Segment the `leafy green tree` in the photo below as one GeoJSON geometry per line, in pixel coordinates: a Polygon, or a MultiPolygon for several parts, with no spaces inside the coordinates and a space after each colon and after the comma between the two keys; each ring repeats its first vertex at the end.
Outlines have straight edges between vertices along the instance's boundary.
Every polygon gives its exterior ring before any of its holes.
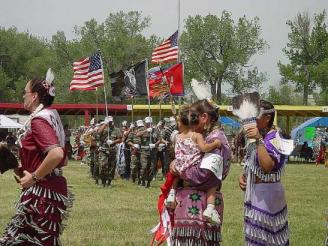
{"type": "Polygon", "coordinates": [[[0,26],[0,68],[1,70],[0,83],[4,92],[1,93],[1,101],[22,101],[21,89],[24,87],[27,80],[36,77],[44,77],[47,69],[52,64],[52,55],[47,43],[44,40],[34,37],[28,33],[19,33],[16,28],[12,28],[6,29],[0,26]]]}
{"type": "Polygon", "coordinates": [[[292,86],[288,84],[282,84],[277,88],[273,86],[270,86],[267,94],[263,97],[267,100],[276,105],[297,105],[301,104],[301,97],[300,93],[295,92],[295,88],[292,86]]]}
{"type": "Polygon", "coordinates": [[[223,83],[227,83],[231,85],[233,93],[238,93],[259,87],[265,79],[265,75],[258,72],[257,68],[249,65],[250,58],[256,54],[263,52],[268,44],[260,37],[261,29],[259,25],[259,18],[249,20],[244,16],[238,19],[237,24],[232,18],[229,12],[223,11],[221,17],[214,15],[208,15],[204,17],[197,15],[195,17],[189,16],[185,25],[185,30],[181,37],[182,56],[185,63],[185,73],[187,81],[194,78],[200,81],[205,81],[210,83],[213,97],[220,103],[222,99],[222,92],[221,88],[223,83]]]}
{"type": "Polygon", "coordinates": [[[308,97],[318,85],[321,89],[326,90],[328,78],[327,74],[328,62],[328,36],[327,27],[325,23],[326,14],[325,10],[321,13],[315,14],[313,20],[309,17],[308,13],[298,14],[296,18],[292,21],[291,20],[287,21],[287,25],[290,27],[291,31],[288,35],[289,42],[283,50],[291,62],[287,64],[278,63],[281,75],[283,76],[282,82],[291,82],[295,84],[297,91],[302,91],[303,97],[303,105],[308,105],[308,97]]]}
{"type": "Polygon", "coordinates": [[[104,61],[104,65],[108,67],[108,71],[111,72],[136,63],[150,56],[152,50],[155,44],[158,40],[154,35],[147,39],[142,33],[145,28],[149,27],[150,23],[150,17],[143,18],[140,12],[135,11],[131,11],[127,13],[121,11],[115,14],[111,13],[104,23],[99,24],[93,19],[85,23],[84,26],[75,28],[76,33],[80,38],[80,43],[83,48],[82,50],[89,52],[93,52],[98,49],[102,52],[102,56],[104,61]]]}
{"type": "Polygon", "coordinates": [[[13,102],[13,100],[15,93],[15,89],[10,85],[12,85],[11,81],[12,81],[10,77],[8,77],[4,70],[0,68],[0,94],[1,102],[13,102]]]}
{"type": "MultiPolygon", "coordinates": [[[[127,13],[121,11],[117,13],[111,13],[102,24],[93,19],[84,23],[81,27],[75,26],[75,33],[77,38],[72,41],[68,41],[63,32],[57,32],[52,39],[52,46],[57,56],[57,64],[61,72],[62,79],[70,80],[69,74],[68,65],[72,66],[72,62],[81,58],[86,57],[98,50],[101,52],[105,71],[105,80],[108,81],[108,74],[136,63],[146,58],[149,58],[152,50],[159,40],[155,35],[147,38],[141,33],[150,25],[150,17],[142,17],[141,12],[135,11],[131,11],[127,13]]],[[[69,93],[66,89],[64,97],[72,102],[87,101],[95,102],[95,93],[91,92],[81,92],[77,91],[69,93]]],[[[106,83],[107,88],[107,92],[110,92],[109,83],[106,83]]],[[[99,96],[100,102],[103,102],[103,96],[99,96]]],[[[62,85],[63,89],[66,86],[62,85]]]]}

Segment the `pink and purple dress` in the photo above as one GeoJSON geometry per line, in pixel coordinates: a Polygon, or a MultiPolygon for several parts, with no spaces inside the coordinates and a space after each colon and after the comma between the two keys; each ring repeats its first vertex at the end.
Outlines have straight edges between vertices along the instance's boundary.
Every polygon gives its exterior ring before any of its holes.
{"type": "Polygon", "coordinates": [[[270,245],[289,245],[288,221],[287,214],[287,206],[285,198],[285,191],[280,181],[285,164],[287,160],[286,156],[279,153],[273,143],[276,135],[276,131],[270,131],[264,138],[264,144],[269,154],[275,162],[275,166],[270,173],[264,173],[259,164],[257,155],[256,146],[248,150],[246,155],[245,170],[245,174],[247,178],[247,185],[245,194],[244,211],[244,232],[246,245],[261,245],[265,246],[270,245]],[[262,182],[255,181],[259,179],[262,182]]]}
{"type": "Polygon", "coordinates": [[[203,155],[198,146],[196,142],[195,143],[191,137],[185,138],[181,138],[178,136],[176,140],[175,147],[175,165],[176,169],[179,173],[181,178],[185,180],[185,176],[184,174],[187,169],[191,166],[195,166],[199,164],[200,164],[203,155]]]}

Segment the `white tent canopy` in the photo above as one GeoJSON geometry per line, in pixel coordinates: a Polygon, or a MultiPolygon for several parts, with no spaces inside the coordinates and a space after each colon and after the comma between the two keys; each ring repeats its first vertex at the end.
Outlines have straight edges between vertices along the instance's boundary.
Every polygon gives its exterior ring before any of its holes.
{"type": "Polygon", "coordinates": [[[4,115],[0,115],[0,128],[11,129],[15,129],[20,128],[24,125],[22,125],[9,118],[4,115]]]}

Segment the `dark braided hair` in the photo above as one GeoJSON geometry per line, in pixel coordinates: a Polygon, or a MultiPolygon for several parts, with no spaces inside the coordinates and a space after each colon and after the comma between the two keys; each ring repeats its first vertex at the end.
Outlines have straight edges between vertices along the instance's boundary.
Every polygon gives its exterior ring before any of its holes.
{"type": "Polygon", "coordinates": [[[48,90],[43,84],[44,84],[44,80],[40,79],[31,79],[30,82],[31,92],[35,92],[37,93],[39,98],[39,102],[45,106],[43,107],[47,107],[51,106],[54,100],[54,97],[49,95],[48,90]]]}

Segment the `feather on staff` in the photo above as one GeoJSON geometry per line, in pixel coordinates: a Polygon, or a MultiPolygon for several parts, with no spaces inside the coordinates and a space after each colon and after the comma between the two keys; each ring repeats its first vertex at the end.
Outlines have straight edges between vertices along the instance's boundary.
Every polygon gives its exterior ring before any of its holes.
{"type": "Polygon", "coordinates": [[[233,109],[232,113],[238,117],[239,117],[245,130],[250,127],[256,125],[256,120],[258,116],[259,118],[260,112],[260,97],[258,93],[256,92],[252,92],[254,93],[247,93],[236,96],[232,98],[232,105],[233,109]]]}

